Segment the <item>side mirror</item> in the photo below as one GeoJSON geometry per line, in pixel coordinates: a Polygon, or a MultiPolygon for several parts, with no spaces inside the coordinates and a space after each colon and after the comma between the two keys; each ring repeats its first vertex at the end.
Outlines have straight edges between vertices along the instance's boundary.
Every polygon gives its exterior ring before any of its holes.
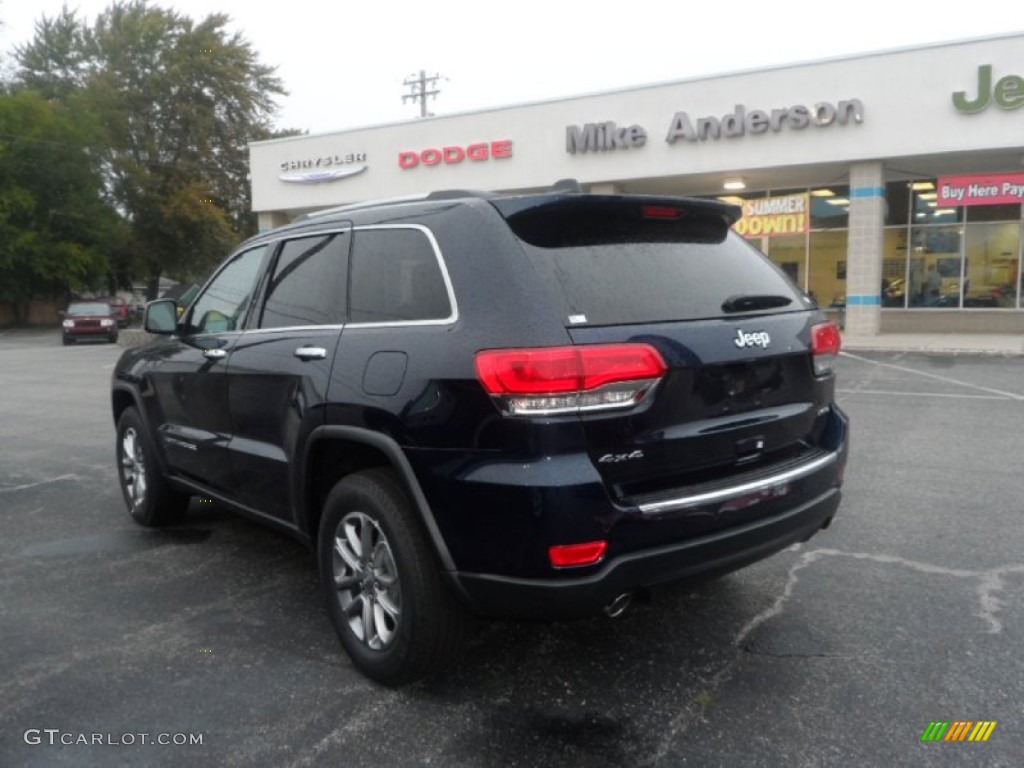
{"type": "Polygon", "coordinates": [[[177,303],[172,299],[160,299],[148,303],[145,308],[143,324],[145,330],[149,333],[167,335],[175,333],[178,325],[177,303]]]}

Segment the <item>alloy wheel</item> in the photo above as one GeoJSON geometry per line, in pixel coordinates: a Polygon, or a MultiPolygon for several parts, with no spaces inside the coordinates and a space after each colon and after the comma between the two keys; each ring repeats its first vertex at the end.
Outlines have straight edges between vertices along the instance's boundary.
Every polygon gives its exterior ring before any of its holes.
{"type": "Polygon", "coordinates": [[[138,432],[132,427],[128,427],[124,432],[121,443],[121,480],[133,512],[145,503],[147,487],[145,461],[138,432]]]}
{"type": "Polygon", "coordinates": [[[338,601],[352,634],[371,650],[385,650],[396,638],[401,616],[401,595],[397,569],[388,539],[376,521],[363,512],[349,512],[339,523],[334,534],[332,561],[332,571],[338,601]]]}

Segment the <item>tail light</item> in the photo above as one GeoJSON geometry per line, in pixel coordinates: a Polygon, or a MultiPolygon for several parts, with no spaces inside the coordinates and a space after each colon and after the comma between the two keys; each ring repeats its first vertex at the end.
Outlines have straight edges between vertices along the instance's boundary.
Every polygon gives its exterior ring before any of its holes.
{"type": "Polygon", "coordinates": [[[841,339],[839,330],[834,322],[829,322],[812,326],[811,331],[811,341],[814,369],[815,375],[822,376],[831,372],[836,357],[840,351],[841,339]]]}
{"type": "Polygon", "coordinates": [[[618,344],[488,350],[478,352],[475,360],[478,379],[503,412],[509,415],[547,415],[626,408],[640,404],[668,369],[656,348],[646,344],[618,344]]]}

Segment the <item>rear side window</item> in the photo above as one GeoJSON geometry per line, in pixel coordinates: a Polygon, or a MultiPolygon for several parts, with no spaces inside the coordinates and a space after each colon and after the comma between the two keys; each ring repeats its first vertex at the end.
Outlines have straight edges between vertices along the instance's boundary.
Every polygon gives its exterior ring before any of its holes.
{"type": "Polygon", "coordinates": [[[349,318],[351,323],[376,323],[442,321],[452,317],[452,307],[436,251],[425,233],[417,228],[383,228],[379,229],[359,229],[354,232],[350,269],[349,318]]]}
{"type": "Polygon", "coordinates": [[[810,306],[804,295],[767,258],[729,229],[732,220],[721,208],[675,200],[631,200],[579,197],[503,211],[512,230],[518,236],[537,270],[552,284],[557,286],[564,300],[565,322],[570,325],[615,325],[712,318],[737,315],[735,297],[772,297],[772,312],[802,310],[810,306]]]}
{"type": "Polygon", "coordinates": [[[343,320],[347,258],[350,235],[345,232],[285,241],[283,245],[267,291],[267,296],[260,324],[260,328],[341,324],[343,320]]]}

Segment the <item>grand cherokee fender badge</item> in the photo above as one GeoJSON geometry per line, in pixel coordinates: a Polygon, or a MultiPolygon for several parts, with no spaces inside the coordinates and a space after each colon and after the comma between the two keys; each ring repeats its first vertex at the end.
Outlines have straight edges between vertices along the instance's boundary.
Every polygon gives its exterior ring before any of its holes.
{"type": "Polygon", "coordinates": [[[746,333],[741,330],[737,330],[737,336],[734,340],[735,345],[739,348],[758,346],[762,348],[767,348],[771,342],[770,335],[766,332],[760,332],[746,333]]]}

